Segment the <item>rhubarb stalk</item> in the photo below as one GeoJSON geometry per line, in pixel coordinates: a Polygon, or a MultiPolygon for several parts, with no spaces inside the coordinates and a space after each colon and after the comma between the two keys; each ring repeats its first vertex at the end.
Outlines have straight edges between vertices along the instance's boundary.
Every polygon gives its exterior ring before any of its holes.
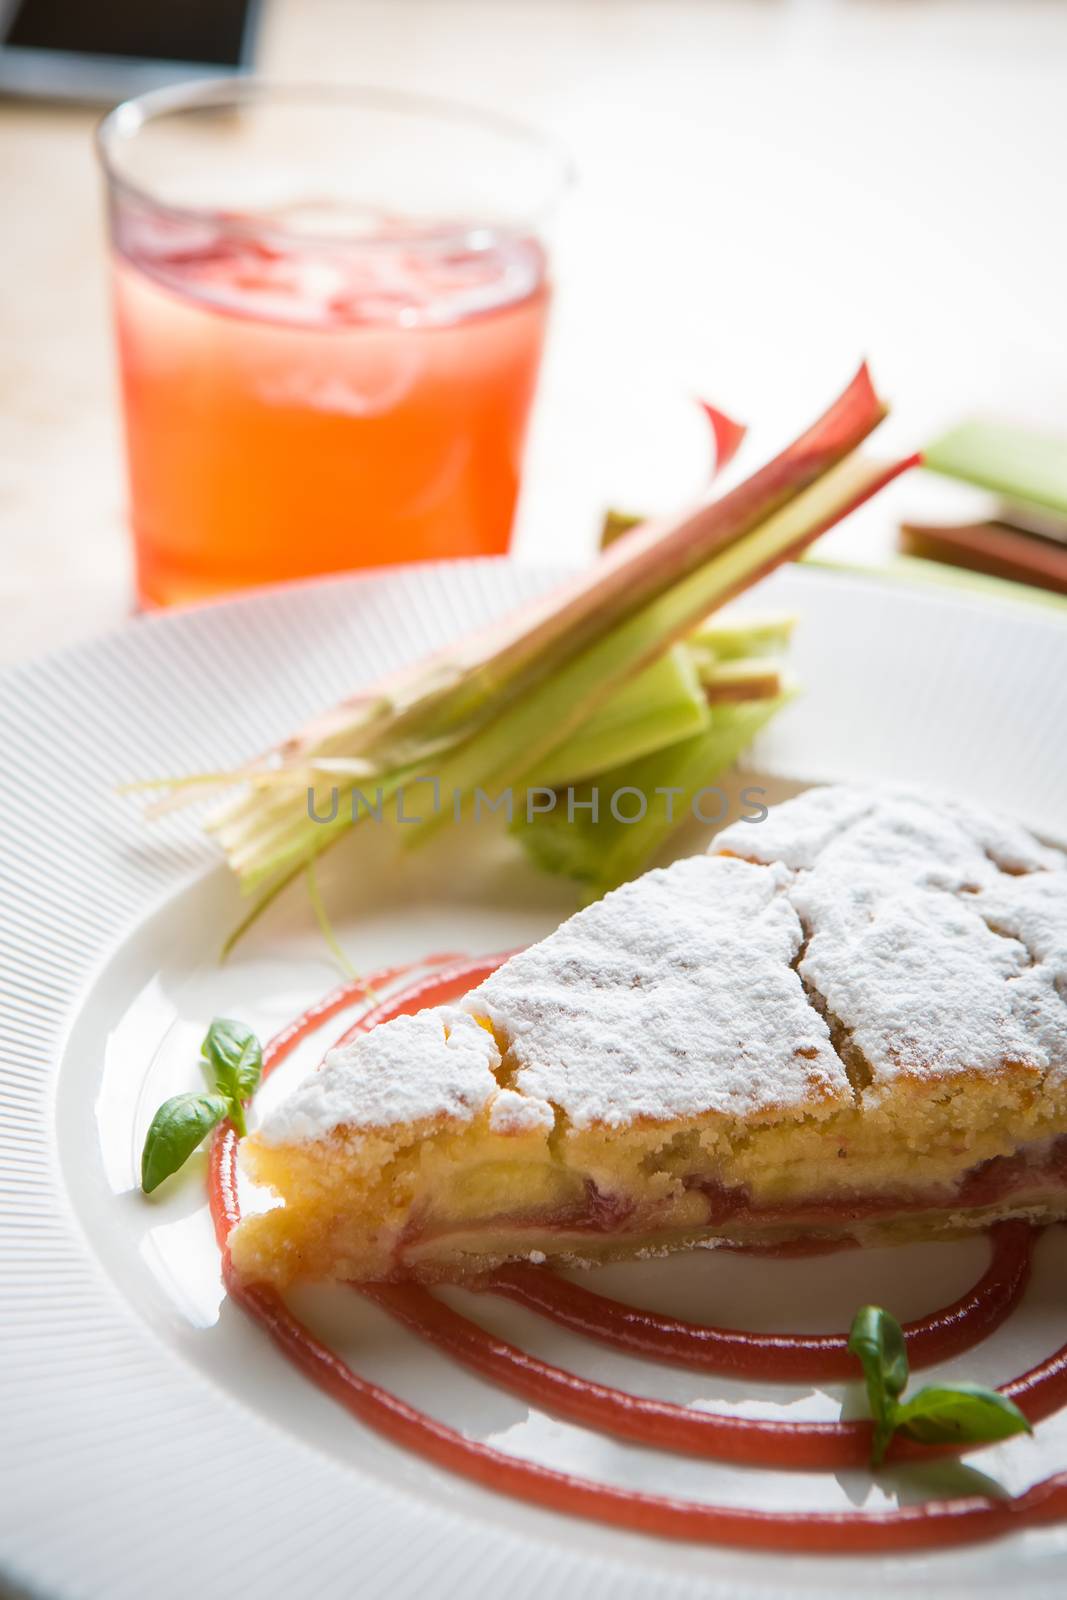
{"type": "MultiPolygon", "coordinates": [[[[641,675],[653,672],[662,686],[665,656],[692,630],[714,629],[707,616],[809,543],[911,462],[878,465],[852,454],[886,413],[863,366],[838,401],[793,444],[734,490],[670,523],[641,525],[619,539],[593,566],[546,597],[324,714],[274,751],[225,777],[247,781],[246,791],[212,824],[245,890],[260,889],[264,903],[353,824],[349,801],[355,789],[389,798],[414,777],[434,775],[445,793],[531,781],[538,771],[569,779],[556,752],[581,765],[581,742],[624,731],[629,691],[633,756],[655,736],[651,718],[640,728],[641,675]],[[312,821],[308,813],[308,790],[319,815],[330,813],[334,791],[341,798],[333,822],[312,821]]],[[[675,743],[707,737],[706,712],[690,683],[674,704],[675,743]]],[[[433,831],[425,826],[400,830],[409,842],[433,831]]],[[[713,716],[739,712],[738,706],[713,706],[713,716]]],[[[737,645],[741,659],[766,647],[737,645]]],[[[711,637],[705,647],[712,665],[718,657],[711,637]]],[[[778,701],[763,698],[761,716],[778,701]]]]}

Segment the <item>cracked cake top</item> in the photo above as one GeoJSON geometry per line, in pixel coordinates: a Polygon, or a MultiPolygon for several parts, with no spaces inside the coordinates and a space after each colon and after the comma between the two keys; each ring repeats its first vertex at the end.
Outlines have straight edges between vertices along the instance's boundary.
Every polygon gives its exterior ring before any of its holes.
{"type": "Polygon", "coordinates": [[[771,811],[761,826],[736,824],[719,835],[712,848],[791,868],[794,874],[785,891],[806,932],[798,971],[814,1000],[862,1059],[863,1071],[876,1089],[902,1075],[926,1077],[1029,1067],[1035,1074],[1067,1071],[1067,857],[1040,844],[1020,826],[970,807],[905,792],[840,787],[809,792],[771,811]]]}
{"type": "Polygon", "coordinates": [[[1025,1072],[1039,1079],[1067,1072],[1067,857],[1038,843],[1020,827],[971,808],[896,790],[817,788],[771,810],[765,821],[731,825],[712,842],[711,853],[647,874],[572,917],[548,938],[513,957],[460,1004],[389,1023],[326,1057],[326,1064],[266,1120],[259,1137],[274,1143],[315,1138],[340,1125],[371,1127],[426,1119],[468,1120],[488,1107],[492,1127],[504,1133],[548,1128],[559,1113],[576,1129],[715,1114],[760,1120],[825,1116],[905,1077],[935,1085],[962,1073],[1025,1072]],[[503,1060],[490,1036],[470,1018],[487,1018],[506,1047],[503,1060]]]}

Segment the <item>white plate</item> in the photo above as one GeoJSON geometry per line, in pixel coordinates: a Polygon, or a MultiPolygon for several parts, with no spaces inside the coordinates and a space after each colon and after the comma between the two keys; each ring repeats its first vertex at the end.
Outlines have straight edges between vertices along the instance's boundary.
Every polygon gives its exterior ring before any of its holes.
{"type": "MultiPolygon", "coordinates": [[[[275,740],[323,704],[540,589],[546,577],[485,561],[302,586],[187,614],[151,618],[85,647],[9,673],[0,686],[4,799],[0,830],[0,956],[6,969],[0,1029],[0,1413],[3,1433],[0,1520],[6,1577],[34,1595],[139,1600],[233,1593],[278,1597],[499,1595],[661,1596],[914,1594],[1055,1593],[1067,1548],[1067,1526],[950,1554],[862,1561],[789,1559],[656,1541],[536,1511],[431,1469],[370,1435],[294,1374],[255,1328],[222,1299],[198,1171],[148,1202],[136,1190],[137,1154],[151,1109],[169,1092],[195,1084],[197,1044],[207,1018],[222,1009],[266,1032],[336,981],[299,893],[279,904],[221,969],[214,954],[238,907],[230,882],[187,814],[149,828],[112,787],[121,779],[227,764],[275,740]]],[[[814,778],[887,778],[926,783],[1007,809],[1052,837],[1062,830],[1067,784],[1067,631],[1056,618],[791,569],[758,596],[801,614],[795,658],[807,692],[762,741],[751,761],[775,794],[814,778]]],[[[989,1476],[1013,1491],[1067,1462],[1067,1416],[975,1458],[972,1472],[940,1467],[899,1479],[741,1471],[625,1446],[555,1421],[449,1366],[342,1291],[302,1295],[302,1307],[370,1373],[477,1436],[515,1452],[617,1482],[760,1506],[872,1506],[989,1476]]],[[[363,969],[442,946],[488,952],[545,933],[570,907],[564,891],[529,872],[494,835],[451,835],[399,865],[352,839],[335,852],[324,882],[344,939],[363,969]]],[[[629,1295],[742,1326],[841,1328],[862,1299],[881,1299],[908,1317],[951,1299],[981,1269],[982,1242],[798,1262],[700,1256],[605,1273],[629,1295]]],[[[483,1298],[473,1309],[532,1349],[646,1393],[751,1412],[834,1417],[841,1393],[743,1388],[596,1351],[515,1308],[483,1298]]],[[[1061,1343],[1065,1256],[1062,1229],[1041,1241],[1034,1282],[1022,1311],[956,1369],[979,1381],[1002,1381],[1061,1343]]]]}

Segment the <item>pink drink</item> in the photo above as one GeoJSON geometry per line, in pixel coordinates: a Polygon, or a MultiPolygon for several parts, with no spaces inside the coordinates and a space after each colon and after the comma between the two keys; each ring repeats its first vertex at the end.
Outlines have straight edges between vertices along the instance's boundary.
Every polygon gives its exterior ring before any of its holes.
{"type": "Polygon", "coordinates": [[[139,591],[145,604],[163,604],[318,572],[506,550],[517,496],[523,442],[542,349],[548,302],[545,255],[533,223],[562,182],[559,156],[529,131],[456,108],[383,92],[277,88],[252,81],[162,92],[116,109],[99,136],[109,182],[116,311],[139,591]]]}
{"type": "Polygon", "coordinates": [[[503,552],[507,547],[518,486],[522,445],[541,352],[547,306],[541,250],[532,242],[435,262],[403,252],[347,258],[343,248],[281,252],[251,237],[181,252],[115,259],[116,303],[139,589],[145,602],[161,604],[308,573],[436,557],[503,552]]]}

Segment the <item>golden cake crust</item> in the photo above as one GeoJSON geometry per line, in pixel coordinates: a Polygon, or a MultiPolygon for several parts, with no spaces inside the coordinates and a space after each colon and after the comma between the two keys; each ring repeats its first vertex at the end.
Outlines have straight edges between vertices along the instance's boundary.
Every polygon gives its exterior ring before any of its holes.
{"type": "Polygon", "coordinates": [[[1001,819],[913,794],[839,787],[811,791],[773,810],[763,824],[736,824],[715,840],[711,853],[644,876],[570,919],[555,934],[510,960],[460,1004],[387,1023],[338,1052],[266,1120],[244,1149],[250,1171],[284,1195],[287,1207],[247,1221],[235,1236],[235,1261],[253,1276],[380,1275],[394,1270],[457,1271],[545,1248],[595,1260],[627,1237],[651,1249],[772,1229],[830,1203],[857,1232],[880,1195],[886,1212],[939,1217],[951,1229],[990,1215],[989,1186],[968,1200],[974,1170],[1028,1151],[1035,1178],[1001,1188],[1000,1213],[1055,1214],[1064,1189],[1047,1151],[1067,1129],[1067,859],[1001,819]]]}

